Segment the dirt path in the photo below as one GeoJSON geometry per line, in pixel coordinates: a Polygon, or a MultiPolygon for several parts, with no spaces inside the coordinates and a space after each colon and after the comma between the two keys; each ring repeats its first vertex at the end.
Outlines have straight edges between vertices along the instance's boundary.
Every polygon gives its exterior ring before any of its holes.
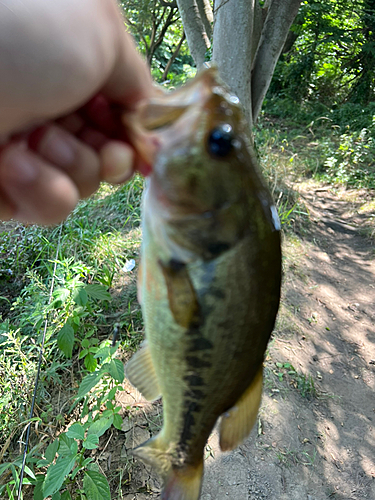
{"type": "MultiPolygon", "coordinates": [[[[209,440],[202,500],[327,500],[375,500],[375,249],[370,240],[361,234],[367,216],[359,215],[357,209],[364,201],[348,201],[348,197],[310,188],[301,192],[313,221],[303,238],[288,245],[286,264],[287,269],[284,287],[284,303],[274,338],[270,345],[266,361],[265,391],[258,424],[245,444],[231,454],[220,453],[216,432],[209,440]]],[[[140,468],[143,479],[136,482],[147,486],[148,494],[134,487],[124,498],[128,500],[158,497],[158,485],[146,471],[140,468]]],[[[128,439],[130,447],[144,428],[141,424],[138,431],[132,427],[132,440],[128,439]]]]}

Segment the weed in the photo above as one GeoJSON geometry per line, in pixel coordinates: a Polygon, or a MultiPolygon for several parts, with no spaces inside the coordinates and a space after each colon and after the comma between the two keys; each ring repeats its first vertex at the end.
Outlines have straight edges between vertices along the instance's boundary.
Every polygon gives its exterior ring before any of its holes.
{"type": "Polygon", "coordinates": [[[143,183],[140,177],[135,177],[129,185],[116,188],[104,185],[94,197],[81,203],[61,228],[40,228],[15,224],[4,224],[1,236],[0,254],[1,258],[0,280],[3,285],[0,322],[0,439],[2,464],[0,468],[0,497],[11,500],[15,497],[19,482],[22,457],[17,457],[17,441],[22,442],[27,420],[39,353],[39,345],[45,320],[49,318],[36,406],[36,415],[32,420],[31,449],[27,452],[24,485],[28,490],[32,489],[35,500],[51,497],[55,500],[110,498],[108,481],[97,468],[92,453],[98,448],[101,437],[111,425],[120,430],[122,422],[120,408],[115,402],[124,374],[123,362],[115,356],[119,344],[112,348],[108,336],[113,327],[112,319],[115,315],[121,332],[125,337],[122,347],[134,351],[142,338],[142,323],[131,274],[125,275],[123,269],[126,259],[137,257],[140,240],[140,201],[143,183]],[[49,291],[60,230],[61,236],[56,268],[56,285],[49,304],[49,291]],[[56,390],[63,395],[65,410],[61,404],[56,402],[56,390]],[[116,287],[122,287],[126,281],[125,291],[117,292],[116,287]]]}
{"type": "Polygon", "coordinates": [[[286,362],[284,363],[276,362],[273,371],[274,375],[278,378],[279,382],[285,381],[292,387],[296,389],[300,393],[303,398],[311,399],[317,397],[317,393],[313,377],[309,374],[298,373],[294,367],[290,363],[286,362]]]}

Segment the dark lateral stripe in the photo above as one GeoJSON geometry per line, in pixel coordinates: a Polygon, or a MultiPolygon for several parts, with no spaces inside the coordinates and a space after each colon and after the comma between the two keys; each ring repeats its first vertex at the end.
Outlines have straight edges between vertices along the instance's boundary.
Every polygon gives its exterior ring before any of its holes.
{"type": "Polygon", "coordinates": [[[230,247],[230,244],[226,242],[214,242],[208,244],[207,247],[208,250],[212,256],[217,256],[231,248],[230,247]]]}
{"type": "Polygon", "coordinates": [[[184,425],[181,434],[179,442],[179,447],[184,447],[191,439],[193,434],[192,431],[193,427],[195,424],[195,420],[194,413],[198,413],[203,408],[197,402],[193,401],[192,402],[188,395],[186,392],[187,399],[185,400],[184,405],[184,425]]]}
{"type": "Polygon", "coordinates": [[[200,387],[205,385],[203,378],[198,375],[193,374],[185,377],[184,378],[185,381],[189,383],[188,384],[194,387],[200,387]]]}
{"type": "Polygon", "coordinates": [[[189,356],[186,359],[189,366],[195,368],[208,368],[212,366],[210,362],[203,360],[197,357],[189,356]]]}
{"type": "Polygon", "coordinates": [[[190,351],[198,351],[210,349],[214,348],[212,342],[202,337],[198,338],[192,339],[191,340],[189,348],[190,351]]]}

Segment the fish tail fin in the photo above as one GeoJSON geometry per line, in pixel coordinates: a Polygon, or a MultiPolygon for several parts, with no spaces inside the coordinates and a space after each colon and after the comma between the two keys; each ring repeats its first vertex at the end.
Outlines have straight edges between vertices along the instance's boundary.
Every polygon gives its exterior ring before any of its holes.
{"type": "Polygon", "coordinates": [[[172,468],[166,479],[164,487],[161,496],[161,500],[199,500],[203,476],[203,458],[197,465],[189,465],[182,468],[172,468]]]}
{"type": "Polygon", "coordinates": [[[164,487],[161,496],[161,500],[199,500],[203,474],[203,459],[196,465],[186,465],[182,467],[173,466],[172,461],[172,457],[168,450],[168,445],[160,434],[159,434],[133,450],[134,456],[151,465],[162,476],[164,483],[164,487]]]}

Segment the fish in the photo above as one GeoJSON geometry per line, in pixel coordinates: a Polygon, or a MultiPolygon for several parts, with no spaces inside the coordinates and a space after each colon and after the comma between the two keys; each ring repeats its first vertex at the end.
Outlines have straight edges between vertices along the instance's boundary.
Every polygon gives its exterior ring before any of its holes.
{"type": "Polygon", "coordinates": [[[264,354],[274,326],[280,300],[281,270],[280,224],[272,197],[260,173],[249,130],[238,99],[221,81],[216,67],[203,70],[183,87],[149,101],[140,109],[132,131],[134,141],[140,151],[146,134],[153,134],[155,146],[147,158],[153,157],[152,170],[146,181],[142,205],[142,232],[141,261],[138,279],[138,294],[145,325],[145,341],[126,365],[126,376],[147,400],[153,401],[163,397],[163,424],[159,433],[133,450],[134,456],[151,465],[163,478],[162,500],[197,500],[200,496],[204,465],[204,447],[219,418],[220,447],[224,451],[234,450],[248,436],[256,420],[262,393],[264,354]]]}

